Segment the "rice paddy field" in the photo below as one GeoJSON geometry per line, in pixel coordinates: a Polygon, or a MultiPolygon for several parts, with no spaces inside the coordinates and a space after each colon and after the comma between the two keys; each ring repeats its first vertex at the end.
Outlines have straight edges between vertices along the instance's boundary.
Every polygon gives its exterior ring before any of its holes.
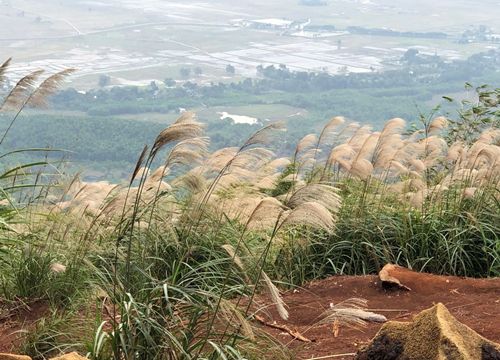
{"type": "Polygon", "coordinates": [[[301,6],[291,1],[230,4],[220,1],[210,3],[163,1],[43,1],[11,0],[2,2],[0,17],[4,25],[0,31],[0,51],[15,57],[16,65],[11,68],[14,79],[25,71],[43,67],[49,72],[71,67],[80,69],[71,85],[80,88],[96,87],[98,74],[108,74],[116,78],[116,84],[128,84],[132,81],[162,80],[166,77],[176,77],[181,66],[191,65],[203,67],[206,83],[220,79],[227,64],[232,64],[237,70],[234,76],[255,77],[256,65],[283,64],[293,69],[311,71],[323,70],[333,73],[345,68],[352,72],[368,72],[390,67],[391,61],[398,58],[410,47],[449,59],[464,57],[486,49],[490,44],[481,43],[457,44],[458,36],[473,25],[479,24],[495,28],[498,9],[494,1],[484,1],[471,7],[467,3],[458,5],[445,2],[436,7],[433,14],[424,13],[425,3],[400,2],[396,5],[389,1],[336,1],[324,6],[301,6]],[[253,19],[282,18],[300,22],[310,20],[312,25],[336,25],[340,30],[330,36],[313,38],[301,35],[301,31],[284,34],[280,29],[258,29],[234,26],[234,21],[240,19],[253,19]],[[407,37],[387,37],[353,34],[343,31],[346,27],[359,25],[408,31],[441,31],[450,34],[450,39],[423,39],[407,37]],[[381,24],[377,19],[385,19],[381,24]]]}

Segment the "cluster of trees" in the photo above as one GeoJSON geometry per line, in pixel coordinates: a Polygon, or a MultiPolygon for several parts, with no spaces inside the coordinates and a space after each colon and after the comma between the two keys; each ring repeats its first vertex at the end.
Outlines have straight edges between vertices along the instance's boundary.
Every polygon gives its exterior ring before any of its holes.
{"type": "Polygon", "coordinates": [[[467,59],[446,62],[437,56],[422,56],[417,50],[409,49],[404,55],[401,60],[403,66],[397,70],[367,73],[349,73],[341,75],[334,75],[324,72],[291,71],[284,65],[257,66],[260,79],[246,79],[228,84],[214,83],[204,87],[188,80],[178,87],[173,80],[165,79],[169,86],[165,88],[150,87],[117,87],[93,90],[83,94],[72,89],[62,91],[53,99],[56,106],[60,108],[84,111],[91,115],[116,115],[130,113],[157,112],[163,113],[175,111],[179,108],[190,108],[202,106],[233,105],[266,102],[276,102],[280,103],[297,101],[293,106],[315,109],[331,105],[330,101],[314,100],[328,95],[333,91],[356,90],[358,94],[369,94],[374,97],[401,96],[412,96],[412,100],[425,101],[431,98],[433,93],[452,90],[475,78],[486,78],[486,83],[492,83],[499,74],[494,70],[500,68],[500,51],[491,50],[487,52],[473,55],[467,59]]]}
{"type": "MultiPolygon", "coordinates": [[[[261,79],[246,79],[228,84],[220,83],[212,83],[208,86],[200,86],[193,82],[188,81],[178,87],[173,80],[166,88],[151,87],[115,87],[106,90],[102,89],[93,90],[83,94],[71,89],[60,92],[53,100],[57,108],[83,111],[92,116],[108,116],[149,112],[167,113],[176,111],[180,108],[193,108],[211,106],[232,106],[264,103],[268,104],[279,103],[308,109],[314,112],[332,111],[349,112],[349,97],[363,98],[362,109],[372,109],[374,102],[383,103],[382,98],[403,98],[404,103],[422,103],[432,98],[434,94],[444,94],[461,88],[466,81],[493,83],[500,76],[494,69],[500,68],[500,51],[491,51],[474,55],[467,59],[446,62],[436,56],[427,57],[420,54],[415,50],[410,49],[402,58],[402,68],[397,70],[359,74],[332,75],[325,72],[300,72],[291,71],[285,66],[259,66],[257,69],[261,79]]],[[[367,118],[366,113],[357,111],[356,118],[362,120],[367,118]]],[[[386,115],[387,111],[382,111],[379,115],[386,115]]],[[[401,111],[401,117],[409,111],[401,111]]],[[[411,106],[409,110],[413,111],[415,106],[411,106]]],[[[388,107],[393,107],[394,102],[388,107]]]]}
{"type": "Polygon", "coordinates": [[[193,68],[192,69],[188,67],[184,67],[180,68],[179,73],[181,77],[185,79],[190,77],[192,75],[198,76],[202,75],[203,71],[201,67],[198,66],[193,68]]]}
{"type": "Polygon", "coordinates": [[[446,38],[449,36],[445,33],[441,32],[424,32],[402,31],[398,31],[390,29],[384,28],[367,28],[359,26],[350,26],[345,29],[353,34],[363,34],[381,36],[397,36],[401,37],[422,38],[446,38]]]}
{"type": "Polygon", "coordinates": [[[256,83],[257,87],[293,92],[318,91],[326,91],[334,89],[350,89],[403,87],[411,84],[420,85],[439,84],[445,82],[459,81],[463,83],[474,77],[482,76],[500,67],[500,51],[493,50],[473,55],[465,60],[457,60],[450,62],[445,62],[438,56],[421,56],[417,50],[409,49],[402,59],[404,66],[399,69],[383,72],[361,73],[351,73],[343,75],[332,75],[325,72],[299,72],[291,71],[282,65],[278,67],[271,65],[266,67],[260,66],[256,70],[264,78],[256,83]]]}
{"type": "MultiPolygon", "coordinates": [[[[290,71],[286,66],[258,66],[260,79],[246,79],[231,83],[212,83],[204,87],[188,80],[181,85],[174,82],[165,87],[115,87],[108,89],[97,89],[83,93],[70,89],[62,91],[52,98],[53,106],[58,109],[82,111],[87,115],[81,118],[44,117],[26,121],[30,126],[21,130],[34,133],[27,137],[19,133],[19,137],[13,136],[13,140],[21,142],[14,146],[19,148],[24,138],[37,139],[37,145],[53,144],[74,151],[76,155],[90,161],[127,161],[133,163],[142,145],[166,124],[131,121],[112,117],[124,114],[157,113],[178,113],[180,108],[193,109],[255,105],[286,105],[307,110],[287,120],[290,124],[287,136],[288,141],[283,144],[283,151],[288,151],[297,138],[307,133],[333,115],[342,115],[361,122],[368,122],[377,127],[391,117],[402,117],[411,122],[417,120],[420,112],[431,111],[429,101],[435,97],[461,91],[465,82],[500,84],[500,73],[494,70],[500,68],[500,51],[492,51],[471,56],[468,60],[446,62],[434,57],[425,57],[414,51],[409,51],[403,56],[401,69],[377,73],[333,75],[323,72],[316,73],[290,71]],[[119,145],[116,139],[122,139],[119,145]]],[[[260,125],[235,125],[230,121],[224,121],[215,116],[211,118],[206,116],[200,119],[208,124],[206,133],[211,137],[213,148],[235,145],[260,125]]]]}

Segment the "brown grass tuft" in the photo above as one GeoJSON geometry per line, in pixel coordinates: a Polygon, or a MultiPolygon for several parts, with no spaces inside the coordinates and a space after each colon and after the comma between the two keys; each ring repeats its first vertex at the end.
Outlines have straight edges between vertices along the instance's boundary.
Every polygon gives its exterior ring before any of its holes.
{"type": "Polygon", "coordinates": [[[2,63],[2,65],[0,65],[0,87],[4,84],[7,79],[6,74],[10,65],[12,58],[8,58],[7,60],[2,63]]]}
{"type": "Polygon", "coordinates": [[[28,100],[27,105],[39,107],[47,107],[47,98],[55,93],[65,79],[66,77],[70,75],[77,70],[70,68],[70,69],[66,69],[59,72],[50,76],[41,83],[34,91],[30,96],[28,100]]]}
{"type": "Polygon", "coordinates": [[[322,229],[331,232],[334,227],[334,219],[332,213],[323,205],[317,202],[306,202],[299,205],[291,211],[286,214],[286,216],[280,225],[280,227],[306,226],[318,229],[322,229]]]}
{"type": "Polygon", "coordinates": [[[180,141],[201,136],[203,131],[203,125],[196,121],[194,113],[188,112],[184,112],[181,117],[177,119],[174,123],[161,132],[157,137],[155,141],[151,150],[151,154],[154,155],[166,145],[172,142],[180,141]]]}
{"type": "Polygon", "coordinates": [[[35,88],[36,82],[40,76],[44,72],[43,70],[39,70],[31,73],[27,75],[20,79],[8,94],[0,107],[0,111],[5,110],[17,110],[24,105],[35,88]]]}
{"type": "Polygon", "coordinates": [[[283,320],[288,320],[289,314],[286,308],[286,304],[281,296],[277,287],[273,283],[267,274],[262,270],[261,275],[268,290],[272,300],[277,309],[278,313],[283,320]]]}

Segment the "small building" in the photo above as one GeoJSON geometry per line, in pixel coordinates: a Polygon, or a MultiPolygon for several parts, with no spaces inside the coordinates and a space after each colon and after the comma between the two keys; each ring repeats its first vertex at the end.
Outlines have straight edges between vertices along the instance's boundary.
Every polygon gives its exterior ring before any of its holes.
{"type": "Polygon", "coordinates": [[[242,27],[249,27],[257,29],[285,30],[289,29],[295,26],[297,26],[297,22],[292,20],[277,18],[266,18],[264,19],[250,19],[252,20],[244,19],[235,19],[231,21],[231,25],[242,27]]]}

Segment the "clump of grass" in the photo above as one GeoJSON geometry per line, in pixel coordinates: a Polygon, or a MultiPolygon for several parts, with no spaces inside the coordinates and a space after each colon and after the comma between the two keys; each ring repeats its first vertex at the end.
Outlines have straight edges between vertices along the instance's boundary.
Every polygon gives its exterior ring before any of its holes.
{"type": "MultiPolygon", "coordinates": [[[[390,120],[380,133],[358,127],[349,139],[341,139],[325,152],[329,155],[306,175],[296,171],[296,179],[303,179],[311,184],[332,182],[339,189],[342,202],[335,229],[330,235],[312,234],[307,242],[292,234],[278,251],[275,259],[278,276],[289,282],[299,284],[308,279],[333,274],[363,274],[376,272],[388,261],[419,270],[445,274],[476,276],[497,276],[499,269],[498,229],[500,209],[498,200],[500,149],[499,145],[500,133],[496,128],[485,128],[470,145],[458,140],[448,145],[446,135],[447,120],[443,117],[424,119],[422,129],[404,135],[404,121],[400,119],[390,120]]],[[[347,130],[340,130],[338,135],[345,134],[347,130]]]]}
{"type": "Polygon", "coordinates": [[[380,133],[337,121],[319,136],[305,137],[290,160],[275,160],[273,154],[259,145],[268,138],[260,131],[239,148],[228,148],[207,155],[198,125],[186,114],[179,122],[193,127],[183,135],[177,134],[179,121],[173,125],[178,138],[169,135],[141,155],[128,186],[112,188],[110,184],[99,188],[84,185],[67,204],[67,209],[93,207],[92,199],[104,199],[102,205],[94,206],[92,228],[107,224],[107,231],[98,231],[101,244],[114,244],[114,253],[109,251],[92,260],[95,286],[105,290],[112,316],[99,325],[90,353],[93,358],[130,358],[137,354],[146,359],[152,356],[148,349],[157,347],[166,358],[231,356],[234,349],[244,349],[249,333],[250,307],[257,291],[267,289],[283,318],[287,317],[286,305],[272,279],[291,284],[301,284],[308,280],[332,274],[374,273],[388,262],[439,273],[481,276],[498,275],[498,200],[496,192],[499,177],[492,169],[498,158],[495,131],[488,131],[475,143],[466,147],[456,144],[448,146],[441,136],[446,121],[437,118],[423,128],[405,136],[403,119],[391,119],[380,133]],[[152,172],[150,165],[163,146],[170,147],[164,166],[152,172]],[[269,178],[275,179],[275,189],[260,187],[269,178]],[[237,307],[229,312],[227,304],[232,298],[237,307]],[[175,165],[185,173],[170,175],[175,165]],[[247,306],[240,314],[238,305],[243,301],[247,306]],[[336,134],[332,129],[343,125],[336,134]]]}
{"type": "Polygon", "coordinates": [[[84,331],[86,324],[81,322],[74,314],[61,314],[57,312],[52,312],[45,315],[39,319],[32,325],[30,330],[24,330],[22,345],[17,349],[20,353],[25,354],[36,360],[42,360],[77,350],[81,350],[84,346],[83,342],[78,342],[74,336],[75,327],[79,326],[77,332],[81,335],[84,331]]]}

